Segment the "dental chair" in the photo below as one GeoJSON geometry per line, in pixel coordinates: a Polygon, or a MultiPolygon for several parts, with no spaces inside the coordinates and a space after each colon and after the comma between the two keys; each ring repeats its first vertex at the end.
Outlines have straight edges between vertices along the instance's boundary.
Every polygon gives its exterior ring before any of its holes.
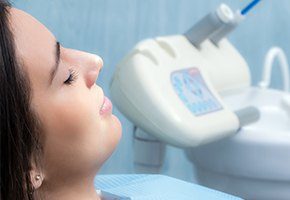
{"type": "Polygon", "coordinates": [[[98,192],[103,200],[191,200],[195,199],[200,200],[239,200],[240,198],[201,186],[195,184],[189,183],[173,178],[167,176],[159,175],[101,175],[96,177],[95,184],[98,192]]]}

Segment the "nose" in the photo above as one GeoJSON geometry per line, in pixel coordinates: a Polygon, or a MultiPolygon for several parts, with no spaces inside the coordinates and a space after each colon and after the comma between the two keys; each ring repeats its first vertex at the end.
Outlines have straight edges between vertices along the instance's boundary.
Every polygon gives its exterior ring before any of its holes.
{"type": "Polygon", "coordinates": [[[91,88],[95,83],[98,77],[100,71],[103,66],[103,62],[102,58],[94,54],[87,54],[86,65],[85,63],[86,68],[85,77],[86,86],[89,88],[91,88]]]}

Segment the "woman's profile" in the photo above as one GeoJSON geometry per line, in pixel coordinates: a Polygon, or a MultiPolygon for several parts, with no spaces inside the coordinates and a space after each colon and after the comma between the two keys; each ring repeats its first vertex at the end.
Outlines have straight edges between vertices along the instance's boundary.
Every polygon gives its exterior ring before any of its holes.
{"type": "Polygon", "coordinates": [[[63,47],[48,29],[34,18],[28,14],[11,6],[8,1],[0,0],[0,64],[1,70],[0,74],[1,140],[1,199],[5,200],[60,199],[64,200],[85,199],[99,200],[93,181],[95,176],[102,165],[114,150],[121,136],[121,125],[117,117],[112,114],[112,105],[109,99],[105,97],[102,89],[95,83],[103,65],[102,59],[95,55],[63,47]]]}

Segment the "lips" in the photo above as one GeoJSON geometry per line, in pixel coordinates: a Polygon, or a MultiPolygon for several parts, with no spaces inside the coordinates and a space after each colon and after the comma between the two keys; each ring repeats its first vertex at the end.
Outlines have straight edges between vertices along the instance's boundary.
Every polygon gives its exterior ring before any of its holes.
{"type": "Polygon", "coordinates": [[[113,109],[112,103],[108,97],[104,96],[103,104],[102,105],[100,109],[100,115],[108,115],[112,114],[112,107],[113,109]]]}

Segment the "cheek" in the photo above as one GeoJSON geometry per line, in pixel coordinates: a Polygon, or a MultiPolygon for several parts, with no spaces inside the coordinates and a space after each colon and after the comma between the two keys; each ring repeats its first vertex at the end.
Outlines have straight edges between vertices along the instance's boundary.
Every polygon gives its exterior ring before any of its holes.
{"type": "MultiPolygon", "coordinates": [[[[81,133],[85,134],[87,128],[89,131],[92,127],[97,125],[97,121],[99,121],[100,115],[99,117],[98,108],[99,104],[98,98],[100,98],[97,92],[93,93],[88,91],[83,90],[79,90],[75,88],[63,88],[65,89],[58,93],[60,94],[53,96],[49,102],[48,100],[45,112],[48,116],[45,116],[45,121],[49,129],[60,134],[64,136],[68,135],[70,137],[77,137],[81,133]]],[[[74,86],[68,86],[71,87],[76,87],[74,86]]]]}
{"type": "Polygon", "coordinates": [[[95,109],[96,104],[94,104],[90,101],[89,101],[84,98],[74,98],[64,102],[59,103],[55,108],[53,108],[55,114],[51,117],[53,121],[51,123],[53,128],[57,130],[60,134],[61,133],[65,135],[67,134],[71,137],[76,136],[80,133],[85,131],[85,129],[89,129],[94,125],[96,125],[97,120],[98,122],[99,115],[96,108],[95,109]]]}
{"type": "Polygon", "coordinates": [[[83,149],[87,149],[88,142],[91,147],[90,141],[91,142],[93,138],[98,137],[97,133],[101,135],[103,134],[102,125],[100,122],[100,117],[97,111],[97,103],[93,101],[91,95],[74,95],[72,98],[72,95],[67,95],[70,97],[62,97],[54,101],[51,106],[50,113],[46,116],[47,136],[51,138],[49,146],[55,146],[59,145],[66,146],[73,149],[69,151],[73,151],[76,153],[83,149]]]}
{"type": "Polygon", "coordinates": [[[100,166],[111,154],[115,148],[121,136],[121,125],[118,119],[114,115],[103,118],[99,115],[99,105],[91,95],[79,94],[81,95],[76,95],[72,98],[66,98],[62,97],[49,103],[51,107],[44,110],[43,115],[46,128],[46,135],[45,150],[49,166],[68,168],[73,168],[80,169],[80,167],[86,167],[94,165],[100,166]]]}

